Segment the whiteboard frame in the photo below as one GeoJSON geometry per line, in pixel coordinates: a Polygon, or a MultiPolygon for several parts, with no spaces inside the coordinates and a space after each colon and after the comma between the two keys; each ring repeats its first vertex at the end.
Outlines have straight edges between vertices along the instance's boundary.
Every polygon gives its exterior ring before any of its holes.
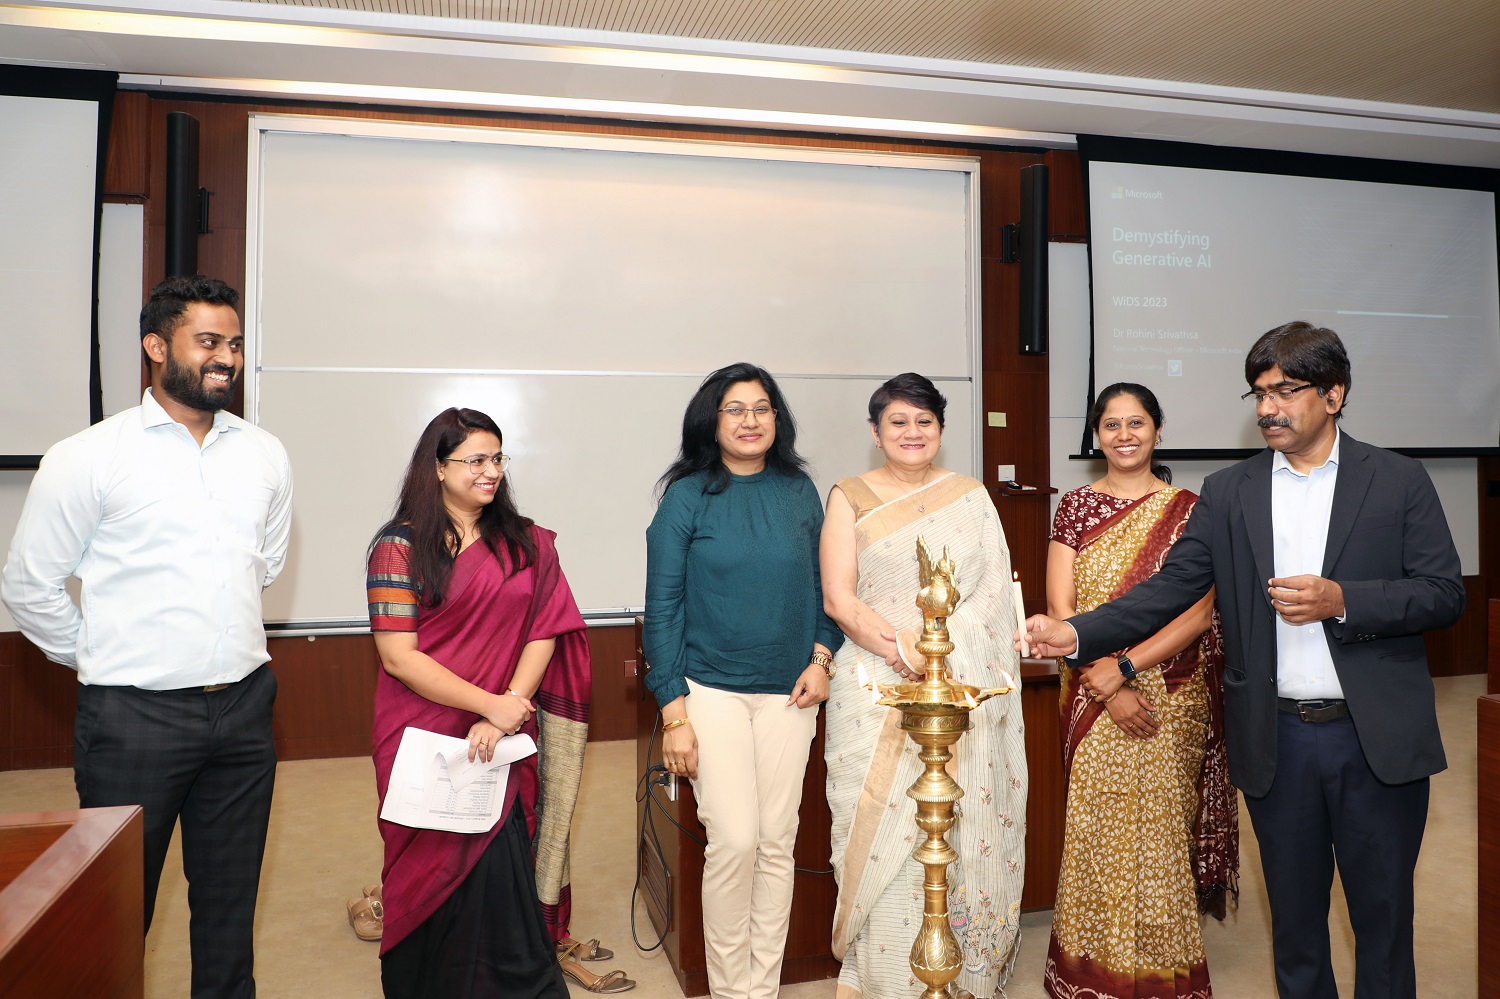
{"type": "MultiPolygon", "coordinates": [[[[246,215],[246,284],[243,297],[249,371],[245,383],[245,418],[260,425],[260,379],[263,372],[313,370],[300,367],[264,366],[261,319],[264,138],[271,133],[379,138],[450,143],[465,143],[783,162],[795,162],[940,171],[965,176],[967,298],[965,308],[967,373],[941,372],[930,375],[936,383],[955,385],[967,381],[971,415],[970,467],[983,476],[983,442],[980,331],[981,312],[979,158],[971,155],[939,155],[717,141],[692,138],[648,137],[462,125],[439,125],[396,120],[286,114],[252,114],[248,116],[246,215]]],[[[464,369],[465,374],[521,374],[540,377],[566,375],[679,377],[701,379],[706,372],[668,371],[659,372],[540,369],[480,371],[464,369]]],[[[318,372],[442,374],[445,368],[320,368],[318,372]]],[[[358,619],[311,619],[306,622],[285,622],[281,627],[361,629],[358,619]]],[[[777,373],[777,379],[818,378],[870,379],[868,373],[777,373]]],[[[586,616],[626,619],[644,609],[611,607],[584,611],[586,616]]]]}

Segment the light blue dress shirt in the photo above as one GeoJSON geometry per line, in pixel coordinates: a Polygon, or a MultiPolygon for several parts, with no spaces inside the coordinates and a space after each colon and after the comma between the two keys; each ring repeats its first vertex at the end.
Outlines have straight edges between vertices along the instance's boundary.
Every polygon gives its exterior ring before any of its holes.
{"type": "MultiPolygon", "coordinates": [[[[1321,577],[1340,453],[1341,431],[1336,431],[1336,438],[1328,460],[1305,475],[1296,471],[1282,452],[1274,453],[1272,475],[1272,520],[1274,540],[1274,573],[1279,578],[1308,574],[1321,577]]],[[[1291,625],[1276,616],[1277,680],[1279,696],[1297,700],[1342,699],[1344,695],[1327,642],[1323,621],[1291,625]]]]}
{"type": "Polygon", "coordinates": [[[76,668],[82,684],[126,685],[161,690],[238,681],[268,660],[260,593],[281,571],[289,539],[292,483],[287,452],[273,435],[229,413],[217,413],[202,446],[156,402],[148,388],[140,407],[122,412],[51,447],[32,481],[0,583],[0,594],[21,631],[51,659],[76,668]],[[71,601],[64,585],[75,574],[81,581],[81,609],[71,601]]]}

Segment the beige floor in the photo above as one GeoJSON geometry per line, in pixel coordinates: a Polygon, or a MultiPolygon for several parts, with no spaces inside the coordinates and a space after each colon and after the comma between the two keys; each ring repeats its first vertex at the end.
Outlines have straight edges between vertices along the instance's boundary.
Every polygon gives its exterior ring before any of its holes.
{"type": "MultiPolygon", "coordinates": [[[[281,765],[257,920],[258,984],[262,996],[356,999],[380,996],[376,945],[359,942],[347,927],[343,901],[379,871],[380,846],[373,819],[375,804],[372,771],[368,759],[292,762],[281,765]]],[[[1423,999],[1467,999],[1476,993],[1476,827],[1475,698],[1484,692],[1483,676],[1438,680],[1438,706],[1451,767],[1434,779],[1426,842],[1418,870],[1417,933],[1419,983],[1423,999]]],[[[634,873],[634,745],[620,742],[590,745],[580,811],[575,827],[575,935],[600,937],[621,956],[615,962],[640,983],[634,996],[681,996],[664,957],[632,952],[630,900],[634,873]]],[[[1244,858],[1240,909],[1222,924],[1210,921],[1205,937],[1212,978],[1221,999],[1272,999],[1274,992],[1269,963],[1269,919],[1249,820],[1242,818],[1244,858]]],[[[187,995],[186,891],[175,848],[162,883],[155,924],[147,942],[147,996],[157,999],[187,995]]],[[[69,770],[0,773],[0,812],[76,807],[69,770]]],[[[1025,916],[1021,955],[1006,994],[1010,999],[1039,998],[1050,911],[1025,916]]],[[[1332,922],[1337,976],[1344,996],[1352,996],[1353,944],[1340,894],[1336,893],[1332,922]]],[[[784,988],[784,999],[820,999],[834,995],[832,981],[784,988]]],[[[651,926],[642,914],[635,927],[643,942],[651,943],[651,926]]]]}

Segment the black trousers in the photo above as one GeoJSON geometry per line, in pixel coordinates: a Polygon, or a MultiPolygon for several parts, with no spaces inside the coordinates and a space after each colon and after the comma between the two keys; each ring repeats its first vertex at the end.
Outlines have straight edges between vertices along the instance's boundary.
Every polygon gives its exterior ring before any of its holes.
{"type": "Polygon", "coordinates": [[[148,691],[132,687],[81,685],[75,727],[75,784],[82,807],[140,804],[144,811],[145,926],[151,925],[160,877],[175,824],[181,819],[183,866],[189,889],[193,999],[249,999],[255,995],[253,972],[253,922],[275,777],[276,758],[272,737],[272,711],[277,685],[273,672],[263,666],[244,679],[221,690],[148,691]]]}
{"type": "Polygon", "coordinates": [[[1331,966],[1328,921],[1332,880],[1337,865],[1355,937],[1356,963],[1355,999],[1412,999],[1416,997],[1413,930],[1414,871],[1425,827],[1430,787],[1428,778],[1402,785],[1383,785],[1369,769],[1350,718],[1311,724],[1290,713],[1278,712],[1277,770],[1271,791],[1263,798],[1245,797],[1259,845],[1272,920],[1275,974],[1280,999],[1335,999],[1338,995],[1331,966]]]}

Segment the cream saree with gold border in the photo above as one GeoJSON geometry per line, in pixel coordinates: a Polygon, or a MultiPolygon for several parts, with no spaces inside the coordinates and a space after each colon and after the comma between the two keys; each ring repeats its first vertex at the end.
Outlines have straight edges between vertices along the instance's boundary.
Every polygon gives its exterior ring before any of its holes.
{"type": "MultiPolygon", "coordinates": [[[[827,709],[826,757],[832,824],[832,860],[839,887],[832,947],[843,964],[837,994],[842,999],[912,995],[909,952],[921,923],[923,869],[910,857],[916,842],[915,803],[904,793],[922,769],[912,742],[899,730],[899,712],[875,705],[859,684],[860,673],[884,683],[896,678],[882,658],[847,641],[839,651],[827,709]]],[[[962,600],[947,625],[956,650],[949,658],[950,673],[966,683],[991,687],[1019,674],[1010,636],[1015,626],[1009,553],[996,511],[983,485],[963,475],[949,474],[908,496],[885,504],[857,477],[838,484],[855,508],[860,597],[896,629],[922,626],[915,599],[918,588],[916,542],[920,534],[934,552],[950,547],[962,600]]],[[[1027,771],[1020,697],[1018,692],[989,701],[973,713],[973,728],[958,742],[950,769],[965,791],[949,841],[961,858],[950,867],[950,920],[964,956],[957,985],[979,997],[995,996],[1011,972],[1019,942],[1019,911],[1023,877],[1027,771]]]]}

